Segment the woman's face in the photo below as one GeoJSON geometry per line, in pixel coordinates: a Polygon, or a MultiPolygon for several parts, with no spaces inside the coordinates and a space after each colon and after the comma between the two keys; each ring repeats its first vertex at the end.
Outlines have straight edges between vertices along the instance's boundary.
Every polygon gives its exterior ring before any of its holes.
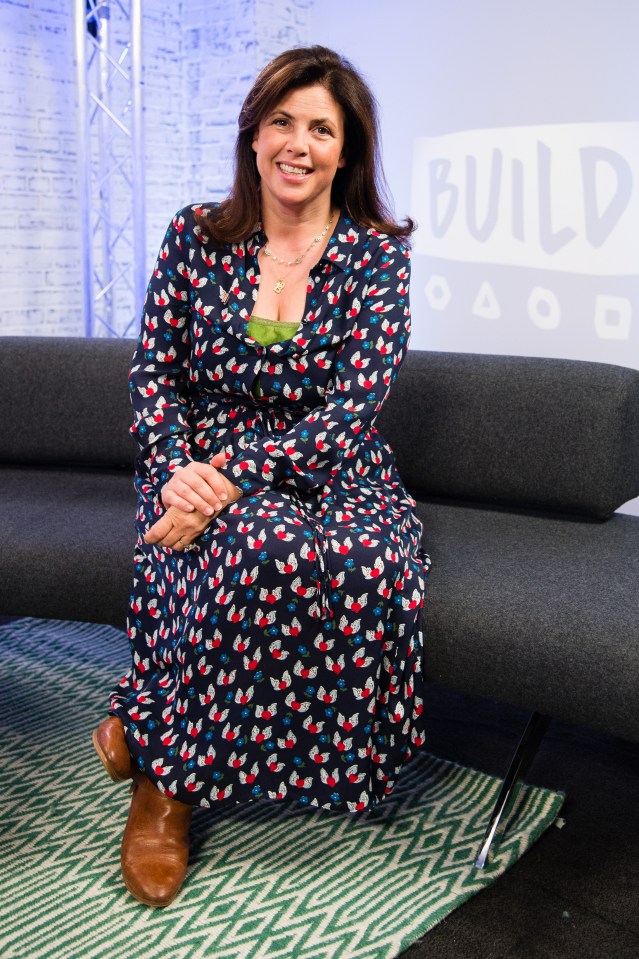
{"type": "Polygon", "coordinates": [[[281,100],[260,122],[252,141],[261,182],[263,204],[287,207],[296,211],[309,207],[325,207],[330,203],[331,187],[337,169],[344,166],[344,117],[342,109],[322,85],[316,84],[294,90],[281,100]]]}

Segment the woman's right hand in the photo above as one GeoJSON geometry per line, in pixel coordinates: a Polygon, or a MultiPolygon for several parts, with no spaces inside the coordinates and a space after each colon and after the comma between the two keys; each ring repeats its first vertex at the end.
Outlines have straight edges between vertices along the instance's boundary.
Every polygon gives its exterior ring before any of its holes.
{"type": "Polygon", "coordinates": [[[222,451],[213,457],[210,463],[193,461],[176,471],[163,487],[160,494],[163,504],[167,509],[172,506],[187,512],[198,510],[206,516],[211,517],[239,497],[239,490],[219,471],[226,463],[226,455],[222,451]]]}

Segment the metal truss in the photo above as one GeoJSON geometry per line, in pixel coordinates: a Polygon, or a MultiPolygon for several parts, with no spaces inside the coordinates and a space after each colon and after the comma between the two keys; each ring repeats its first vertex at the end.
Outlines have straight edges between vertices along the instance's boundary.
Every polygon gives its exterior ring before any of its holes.
{"type": "Polygon", "coordinates": [[[78,94],[78,158],[83,258],[84,326],[86,336],[120,337],[130,334],[137,326],[146,287],[144,173],[142,98],[142,25],[141,0],[74,0],[75,34],[78,94]]]}

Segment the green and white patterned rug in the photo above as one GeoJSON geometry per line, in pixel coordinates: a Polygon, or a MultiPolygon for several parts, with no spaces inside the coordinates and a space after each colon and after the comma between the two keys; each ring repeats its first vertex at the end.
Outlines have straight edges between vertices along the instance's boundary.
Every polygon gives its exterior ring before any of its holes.
{"type": "Polygon", "coordinates": [[[27,619],[0,626],[0,655],[4,670],[0,714],[0,956],[5,959],[119,959],[132,956],[169,959],[392,959],[458,906],[506,871],[555,819],[564,797],[547,790],[525,786],[517,820],[488,868],[479,874],[472,865],[500,784],[495,778],[422,754],[410,764],[391,799],[361,820],[263,802],[213,814],[198,810],[194,817],[192,865],[181,895],[167,910],[153,910],[136,903],[123,888],[119,874],[119,844],[128,808],[128,787],[111,784],[93,753],[89,733],[104,715],[105,696],[128,662],[127,637],[111,627],[27,619]]]}

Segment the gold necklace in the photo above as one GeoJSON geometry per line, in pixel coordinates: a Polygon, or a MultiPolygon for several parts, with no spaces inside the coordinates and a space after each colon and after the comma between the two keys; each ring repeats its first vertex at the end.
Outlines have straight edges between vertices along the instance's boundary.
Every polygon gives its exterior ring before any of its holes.
{"type": "MultiPolygon", "coordinates": [[[[271,258],[274,263],[279,263],[284,266],[293,268],[301,263],[310,250],[324,238],[332,223],[334,215],[332,213],[329,221],[320,234],[314,237],[305,251],[292,260],[288,261],[275,255],[268,245],[268,237],[267,243],[264,247],[264,255],[271,258]]],[[[279,295],[285,287],[285,281],[292,270],[278,278],[272,290],[279,295]]]]}

